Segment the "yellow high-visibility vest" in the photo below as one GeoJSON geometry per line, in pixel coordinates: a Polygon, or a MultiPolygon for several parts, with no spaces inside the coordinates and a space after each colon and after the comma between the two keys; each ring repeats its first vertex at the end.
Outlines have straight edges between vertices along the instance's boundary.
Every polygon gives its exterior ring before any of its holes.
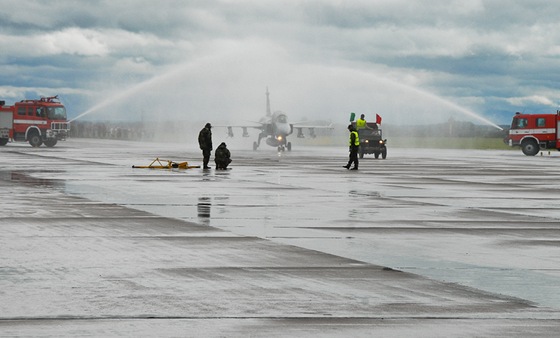
{"type": "Polygon", "coordinates": [[[359,118],[356,122],[356,129],[358,130],[366,128],[366,122],[367,124],[366,120],[359,118]]]}
{"type": "Polygon", "coordinates": [[[357,131],[352,131],[350,134],[349,145],[352,146],[352,134],[356,135],[355,136],[354,146],[358,146],[360,145],[359,136],[357,131]]]}

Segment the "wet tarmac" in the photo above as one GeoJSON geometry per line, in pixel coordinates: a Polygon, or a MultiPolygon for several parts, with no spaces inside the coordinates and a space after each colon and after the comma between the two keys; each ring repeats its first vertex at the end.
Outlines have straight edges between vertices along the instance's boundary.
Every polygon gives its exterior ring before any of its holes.
{"type": "Polygon", "coordinates": [[[7,336],[381,336],[418,337],[478,336],[499,337],[555,336],[560,326],[560,204],[559,168],[560,154],[526,157],[519,151],[494,151],[390,149],[387,160],[363,159],[357,172],[342,168],[348,158],[346,148],[294,147],[293,152],[277,153],[272,147],[254,151],[232,148],[232,169],[227,171],[134,169],[131,165],[147,165],[156,157],[200,165],[200,151],[183,145],[73,139],[49,149],[13,143],[1,148],[0,185],[5,193],[0,218],[0,335],[7,336]]]}

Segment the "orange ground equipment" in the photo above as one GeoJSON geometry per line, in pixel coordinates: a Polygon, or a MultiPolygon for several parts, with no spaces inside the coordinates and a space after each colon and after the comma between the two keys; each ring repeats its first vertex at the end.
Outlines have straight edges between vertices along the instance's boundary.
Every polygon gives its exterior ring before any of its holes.
{"type": "Polygon", "coordinates": [[[189,167],[188,162],[175,162],[168,160],[161,160],[158,158],[154,159],[149,165],[145,166],[137,166],[133,165],[132,168],[138,168],[159,169],[185,169],[200,168],[200,166],[190,166],[189,167]]]}

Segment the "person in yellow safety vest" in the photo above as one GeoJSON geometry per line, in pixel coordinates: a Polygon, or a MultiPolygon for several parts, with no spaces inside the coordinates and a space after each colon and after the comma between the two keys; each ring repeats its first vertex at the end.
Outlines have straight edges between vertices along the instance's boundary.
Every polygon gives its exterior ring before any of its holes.
{"type": "Polygon", "coordinates": [[[356,121],[356,130],[358,131],[361,129],[374,129],[370,127],[369,127],[365,119],[365,114],[361,114],[360,118],[356,121]]]}
{"type": "Polygon", "coordinates": [[[350,131],[349,146],[349,160],[347,165],[343,167],[347,169],[354,170],[358,170],[358,165],[359,163],[358,158],[358,154],[360,143],[359,137],[357,132],[352,124],[351,123],[348,127],[349,133],[350,131]],[[350,168],[353,162],[354,166],[354,167],[350,168]]]}

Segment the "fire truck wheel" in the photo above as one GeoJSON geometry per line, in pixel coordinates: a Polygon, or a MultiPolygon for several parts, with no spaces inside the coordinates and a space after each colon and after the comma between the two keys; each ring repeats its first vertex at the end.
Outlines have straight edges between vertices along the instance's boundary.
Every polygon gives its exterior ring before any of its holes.
{"type": "Polygon", "coordinates": [[[522,151],[525,155],[530,156],[534,156],[538,153],[539,149],[539,147],[536,141],[532,140],[527,140],[523,142],[521,146],[522,147],[522,151]]]}
{"type": "Polygon", "coordinates": [[[47,147],[54,147],[57,143],[57,139],[48,139],[50,140],[45,140],[44,143],[47,147]]]}
{"type": "Polygon", "coordinates": [[[42,143],[41,137],[37,134],[34,134],[29,137],[29,144],[33,147],[40,147],[42,143]]]}
{"type": "Polygon", "coordinates": [[[4,146],[8,143],[9,139],[7,138],[0,138],[0,146],[4,146]]]}

